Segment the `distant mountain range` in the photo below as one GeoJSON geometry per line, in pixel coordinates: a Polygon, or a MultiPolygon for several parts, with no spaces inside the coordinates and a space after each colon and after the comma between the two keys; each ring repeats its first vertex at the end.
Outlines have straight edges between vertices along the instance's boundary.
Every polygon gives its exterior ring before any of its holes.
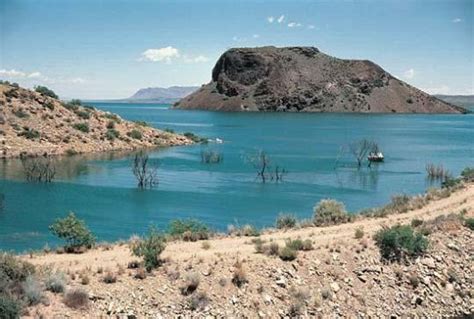
{"type": "Polygon", "coordinates": [[[123,100],[126,102],[133,102],[156,103],[173,103],[179,100],[196,91],[200,87],[194,86],[172,86],[167,88],[155,87],[146,88],[140,89],[134,94],[130,97],[123,100]]]}
{"type": "Polygon", "coordinates": [[[444,101],[455,105],[462,106],[466,106],[472,108],[474,105],[474,95],[433,95],[436,97],[444,101]]]}

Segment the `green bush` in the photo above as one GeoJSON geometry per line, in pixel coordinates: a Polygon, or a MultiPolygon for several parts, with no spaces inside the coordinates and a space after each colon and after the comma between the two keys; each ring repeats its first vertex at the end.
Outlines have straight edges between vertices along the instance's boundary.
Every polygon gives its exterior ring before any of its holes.
{"type": "Polygon", "coordinates": [[[286,243],[286,247],[288,247],[292,249],[297,251],[302,250],[303,250],[303,241],[300,239],[296,239],[294,240],[287,240],[286,243]]]}
{"type": "Polygon", "coordinates": [[[131,249],[133,254],[138,257],[142,257],[144,261],[144,265],[147,271],[157,268],[160,264],[160,260],[159,256],[166,247],[166,242],[165,237],[158,232],[155,227],[151,227],[147,236],[140,240],[132,244],[131,249]]]}
{"type": "Polygon", "coordinates": [[[25,112],[21,109],[19,109],[14,111],[13,110],[13,114],[19,118],[28,118],[29,116],[29,114],[25,112]]]}
{"type": "Polygon", "coordinates": [[[22,136],[28,139],[36,139],[40,137],[40,133],[36,130],[29,128],[24,128],[24,131],[18,134],[18,136],[22,136]]]}
{"type": "Polygon", "coordinates": [[[147,122],[143,121],[133,121],[134,123],[140,126],[144,127],[148,127],[150,126],[147,122]]]}
{"type": "Polygon", "coordinates": [[[35,91],[43,95],[48,96],[52,98],[53,98],[57,99],[58,97],[55,93],[55,92],[48,88],[44,86],[36,86],[35,89],[35,91]]]}
{"type": "Polygon", "coordinates": [[[87,111],[82,110],[79,110],[75,111],[75,114],[82,119],[90,119],[90,113],[87,111]]]}
{"type": "Polygon", "coordinates": [[[210,231],[208,227],[203,223],[197,220],[193,219],[178,219],[170,222],[169,229],[169,234],[173,237],[180,238],[186,241],[190,241],[205,240],[210,237],[210,231]]]}
{"type": "Polygon", "coordinates": [[[77,218],[72,211],[67,217],[61,219],[57,219],[49,228],[52,233],[56,236],[66,241],[65,250],[69,252],[75,252],[82,247],[87,248],[91,248],[95,242],[95,238],[91,232],[86,226],[84,221],[77,218]]]}
{"type": "Polygon", "coordinates": [[[463,179],[468,182],[474,181],[474,168],[466,167],[460,174],[463,179]]]}
{"type": "Polygon", "coordinates": [[[82,105],[82,101],[79,99],[73,99],[68,103],[71,105],[80,106],[82,105]]]}
{"type": "Polygon", "coordinates": [[[16,283],[24,281],[29,276],[35,273],[35,269],[33,265],[27,262],[22,261],[14,257],[13,255],[5,253],[0,253],[0,277],[12,282],[16,283]]]}
{"type": "Polygon", "coordinates": [[[389,261],[399,261],[403,258],[412,258],[423,254],[428,249],[428,240],[423,234],[415,233],[412,227],[408,225],[397,225],[390,228],[383,229],[376,233],[375,238],[376,245],[379,247],[380,253],[383,258],[389,261]]]}
{"type": "Polygon", "coordinates": [[[196,143],[203,143],[203,144],[207,143],[208,140],[206,138],[200,137],[193,133],[189,132],[185,132],[183,135],[189,139],[196,143]]]}
{"type": "Polygon", "coordinates": [[[297,258],[297,251],[288,246],[286,246],[281,249],[280,248],[279,255],[280,259],[284,260],[285,261],[291,261],[297,258]]]}
{"type": "Polygon", "coordinates": [[[276,228],[279,229],[286,229],[293,228],[296,226],[297,222],[297,220],[295,216],[290,214],[281,214],[277,217],[276,222],[276,228]]]}
{"type": "Polygon", "coordinates": [[[128,136],[135,139],[141,140],[142,138],[142,134],[139,130],[133,129],[133,130],[127,133],[127,137],[128,136]]]}
{"type": "Polygon", "coordinates": [[[89,124],[87,123],[75,123],[74,125],[73,123],[73,128],[74,128],[85,133],[88,133],[90,131],[89,126],[89,124]]]}
{"type": "Polygon", "coordinates": [[[474,230],[474,218],[467,218],[465,221],[465,226],[469,228],[470,230],[474,230]]]}
{"type": "Polygon", "coordinates": [[[20,302],[6,295],[0,294],[0,318],[5,319],[15,319],[20,318],[21,312],[21,306],[20,302]]]}
{"type": "Polygon", "coordinates": [[[43,105],[45,105],[43,106],[51,110],[54,110],[55,107],[53,102],[51,100],[47,100],[43,105]]]}
{"type": "Polygon", "coordinates": [[[108,122],[106,126],[107,129],[114,129],[115,127],[115,121],[111,120],[109,121],[108,122]]]}
{"type": "Polygon", "coordinates": [[[112,128],[113,129],[108,129],[106,133],[106,138],[111,141],[112,141],[119,137],[120,135],[120,133],[116,130],[112,128]]]}
{"type": "Polygon", "coordinates": [[[315,225],[320,226],[331,225],[335,225],[343,223],[350,221],[351,217],[347,212],[343,203],[330,199],[322,199],[314,209],[314,214],[313,218],[315,225]]]}

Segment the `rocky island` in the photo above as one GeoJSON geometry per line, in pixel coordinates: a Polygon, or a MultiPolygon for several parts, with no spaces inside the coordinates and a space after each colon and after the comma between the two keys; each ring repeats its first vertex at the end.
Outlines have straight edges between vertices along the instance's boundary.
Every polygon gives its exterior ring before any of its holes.
{"type": "Polygon", "coordinates": [[[0,158],[8,158],[26,156],[55,155],[124,150],[191,144],[191,140],[181,135],[166,132],[150,127],[145,122],[129,122],[112,113],[101,111],[89,106],[83,106],[79,100],[64,102],[57,99],[54,92],[46,90],[41,93],[19,87],[15,85],[0,84],[0,158]]]}
{"type": "Polygon", "coordinates": [[[396,78],[374,63],[367,60],[351,60],[339,59],[325,54],[313,47],[288,47],[280,48],[269,46],[256,48],[234,48],[227,51],[219,58],[212,72],[212,81],[178,102],[175,107],[183,109],[200,109],[222,111],[270,111],[293,112],[344,112],[367,113],[466,113],[465,109],[440,100],[396,78]]]}

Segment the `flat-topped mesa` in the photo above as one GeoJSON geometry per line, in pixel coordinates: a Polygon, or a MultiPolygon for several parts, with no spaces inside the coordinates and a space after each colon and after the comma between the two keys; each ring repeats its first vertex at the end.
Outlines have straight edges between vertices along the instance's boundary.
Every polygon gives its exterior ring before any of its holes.
{"type": "Polygon", "coordinates": [[[78,101],[66,103],[54,98],[54,91],[50,96],[8,84],[0,84],[0,158],[31,156],[55,155],[136,149],[191,144],[191,140],[181,135],[165,132],[148,126],[143,122],[132,122],[121,119],[118,115],[98,110],[92,107],[82,106],[78,101]]]}
{"type": "Polygon", "coordinates": [[[449,104],[427,94],[399,80],[371,61],[365,60],[348,60],[335,58],[325,54],[313,47],[261,47],[259,48],[234,48],[227,51],[220,57],[212,71],[212,81],[195,92],[180,100],[175,106],[184,109],[200,109],[230,111],[335,112],[388,113],[466,113],[465,109],[449,104]]]}

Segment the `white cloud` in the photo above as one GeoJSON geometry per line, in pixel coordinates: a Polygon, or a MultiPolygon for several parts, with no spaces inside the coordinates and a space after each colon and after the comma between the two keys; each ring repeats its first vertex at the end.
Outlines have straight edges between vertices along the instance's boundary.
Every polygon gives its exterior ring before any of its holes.
{"type": "Polygon", "coordinates": [[[456,18],[451,21],[454,23],[459,23],[463,21],[461,18],[456,18]]]}
{"type": "Polygon", "coordinates": [[[167,63],[171,63],[172,59],[177,58],[181,57],[180,56],[179,50],[171,46],[167,46],[169,47],[165,47],[157,49],[148,49],[142,53],[142,58],[139,60],[144,61],[161,62],[163,61],[167,63]]]}
{"type": "Polygon", "coordinates": [[[252,37],[256,39],[260,37],[260,35],[258,34],[253,34],[252,37]]]}
{"type": "Polygon", "coordinates": [[[273,16],[269,16],[268,18],[267,16],[267,20],[269,23],[273,23],[275,19],[273,16]]]}
{"type": "Polygon", "coordinates": [[[186,54],[183,58],[185,63],[204,63],[209,61],[209,58],[206,57],[202,55],[199,55],[194,57],[186,56],[186,54]]]}
{"type": "Polygon", "coordinates": [[[277,20],[278,23],[282,23],[284,21],[285,17],[284,15],[281,15],[277,20]]]}
{"type": "Polygon", "coordinates": [[[411,69],[406,70],[403,75],[404,77],[408,79],[412,79],[415,75],[415,70],[413,68],[409,68],[411,69]]]}
{"type": "Polygon", "coordinates": [[[307,29],[308,28],[309,29],[313,29],[316,27],[313,25],[308,25],[307,29]]]}
{"type": "Polygon", "coordinates": [[[291,28],[297,27],[301,27],[303,25],[300,23],[294,22],[290,22],[289,24],[288,22],[288,27],[291,28]]]}
{"type": "Polygon", "coordinates": [[[26,77],[31,78],[41,78],[42,76],[43,75],[39,72],[35,72],[31,73],[26,77]]]}
{"type": "Polygon", "coordinates": [[[78,78],[73,78],[69,80],[71,83],[76,84],[82,84],[86,82],[83,78],[77,77],[78,78]]]}
{"type": "Polygon", "coordinates": [[[11,70],[1,69],[0,72],[0,76],[3,76],[9,78],[22,78],[27,76],[27,74],[23,72],[12,69],[11,70]]]}

